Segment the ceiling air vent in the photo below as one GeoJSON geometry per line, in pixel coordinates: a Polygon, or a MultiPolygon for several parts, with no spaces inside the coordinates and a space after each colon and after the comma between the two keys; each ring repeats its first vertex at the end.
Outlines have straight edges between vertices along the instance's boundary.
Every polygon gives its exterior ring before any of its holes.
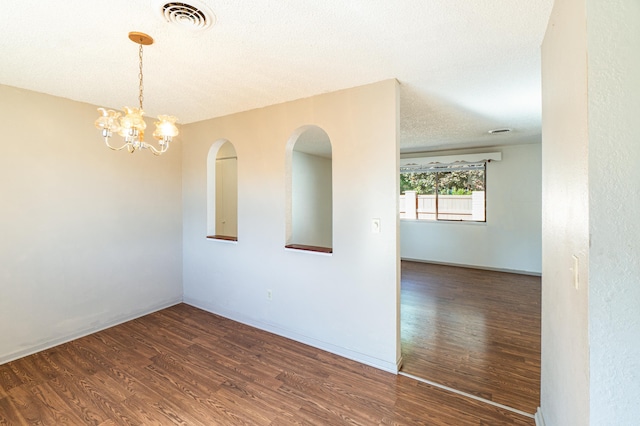
{"type": "Polygon", "coordinates": [[[512,131],[512,129],[508,128],[500,128],[498,129],[489,130],[488,133],[490,134],[498,134],[507,133],[512,131]]]}
{"type": "Polygon", "coordinates": [[[176,2],[169,2],[164,0],[157,2],[159,7],[159,11],[163,19],[167,22],[179,25],[185,28],[195,31],[204,30],[212,26],[215,22],[215,16],[209,8],[201,3],[190,0],[190,3],[176,2]]]}

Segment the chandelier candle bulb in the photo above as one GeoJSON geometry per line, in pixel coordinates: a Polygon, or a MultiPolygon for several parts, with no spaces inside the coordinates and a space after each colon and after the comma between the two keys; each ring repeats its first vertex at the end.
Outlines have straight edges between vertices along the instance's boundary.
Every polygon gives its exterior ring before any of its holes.
{"type": "Polygon", "coordinates": [[[171,140],[180,133],[175,124],[177,117],[167,115],[159,115],[153,136],[158,142],[160,149],[155,148],[154,146],[144,142],[144,132],[146,124],[143,118],[143,45],[153,45],[153,39],[144,33],[136,32],[130,32],[128,38],[139,45],[139,108],[123,107],[125,115],[121,117],[121,113],[103,108],[97,108],[101,115],[95,122],[95,127],[102,133],[106,146],[113,150],[119,151],[126,148],[130,153],[147,148],[155,155],[160,155],[167,151],[171,140]],[[114,132],[124,138],[124,144],[119,147],[112,146],[109,141],[114,132]]]}

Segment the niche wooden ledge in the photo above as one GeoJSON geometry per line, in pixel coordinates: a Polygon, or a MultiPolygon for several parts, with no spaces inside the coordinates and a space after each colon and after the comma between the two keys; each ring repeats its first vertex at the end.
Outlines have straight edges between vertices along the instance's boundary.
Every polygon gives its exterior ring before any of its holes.
{"type": "Polygon", "coordinates": [[[205,238],[217,240],[232,241],[236,242],[238,241],[237,237],[220,235],[211,235],[213,236],[208,236],[205,238]]]}
{"type": "Polygon", "coordinates": [[[288,244],[290,245],[285,245],[285,248],[297,250],[309,251],[323,253],[327,253],[331,254],[334,250],[330,247],[326,247],[314,246],[298,244],[288,244]]]}

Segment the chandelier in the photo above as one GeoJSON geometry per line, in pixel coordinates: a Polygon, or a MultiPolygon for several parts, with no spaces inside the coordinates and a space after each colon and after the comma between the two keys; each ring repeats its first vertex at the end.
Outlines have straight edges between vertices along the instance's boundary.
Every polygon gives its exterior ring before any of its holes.
{"type": "Polygon", "coordinates": [[[143,45],[153,45],[153,39],[146,34],[138,32],[129,32],[129,39],[139,45],[139,97],[139,108],[124,107],[124,117],[121,112],[101,108],[97,108],[101,115],[95,122],[96,128],[102,132],[106,146],[115,151],[126,149],[131,153],[137,150],[149,149],[155,155],[160,155],[167,151],[172,140],[179,132],[175,124],[177,119],[173,116],[163,115],[158,116],[158,121],[154,123],[156,127],[152,137],[157,140],[158,148],[144,141],[144,132],[146,124],[143,118],[144,113],[143,108],[143,45]],[[119,134],[124,140],[124,144],[119,147],[115,147],[110,144],[110,139],[114,133],[119,134]]]}

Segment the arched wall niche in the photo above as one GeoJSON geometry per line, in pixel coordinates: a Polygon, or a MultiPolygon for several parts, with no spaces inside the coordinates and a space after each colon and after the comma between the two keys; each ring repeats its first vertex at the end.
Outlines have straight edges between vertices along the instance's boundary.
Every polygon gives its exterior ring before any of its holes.
{"type": "Polygon", "coordinates": [[[237,178],[237,156],[235,148],[231,142],[225,139],[220,139],[212,144],[209,150],[207,158],[207,237],[213,239],[237,241],[238,237],[238,219],[237,209],[238,201],[237,178]]]}
{"type": "Polygon", "coordinates": [[[286,148],[286,179],[287,183],[286,198],[286,248],[307,250],[328,253],[332,253],[333,249],[332,160],[332,148],[329,136],[322,128],[312,125],[307,125],[299,128],[294,131],[288,141],[286,148]]]}

